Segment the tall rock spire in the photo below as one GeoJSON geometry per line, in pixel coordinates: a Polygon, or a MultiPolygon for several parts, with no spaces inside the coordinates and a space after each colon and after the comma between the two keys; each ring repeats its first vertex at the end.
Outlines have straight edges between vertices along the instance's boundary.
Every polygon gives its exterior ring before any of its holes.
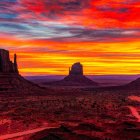
{"type": "Polygon", "coordinates": [[[17,56],[18,55],[14,54],[14,67],[15,73],[19,73],[18,70],[17,60],[17,56]]]}

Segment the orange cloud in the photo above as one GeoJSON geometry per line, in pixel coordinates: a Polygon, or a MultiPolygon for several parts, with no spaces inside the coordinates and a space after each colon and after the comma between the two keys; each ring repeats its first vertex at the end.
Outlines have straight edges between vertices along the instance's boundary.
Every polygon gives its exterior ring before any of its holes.
{"type": "Polygon", "coordinates": [[[138,74],[140,69],[140,54],[139,56],[140,50],[140,42],[138,41],[127,42],[109,43],[105,43],[83,42],[77,42],[73,43],[69,42],[70,43],[66,42],[59,43],[61,42],[41,41],[17,41],[12,41],[11,43],[10,39],[8,44],[8,40],[5,45],[10,44],[13,42],[13,47],[18,44],[18,48],[17,46],[15,52],[15,48],[11,49],[12,53],[11,54],[16,52],[18,56],[18,61],[19,65],[20,73],[24,75],[36,75],[55,74],[64,75],[68,73],[68,69],[74,62],[78,62],[79,61],[84,65],[85,73],[86,74],[138,74]],[[46,47],[47,46],[49,50],[43,51],[46,47]],[[24,44],[26,46],[27,44],[27,49],[24,48],[24,44]]]}
{"type": "Polygon", "coordinates": [[[132,0],[109,0],[111,1],[103,0],[36,0],[6,1],[2,0],[2,10],[0,16],[1,23],[0,24],[0,47],[11,51],[11,53],[17,53],[19,65],[20,73],[24,75],[53,74],[68,74],[68,68],[71,64],[79,60],[84,66],[86,74],[137,74],[140,70],[140,30],[140,20],[139,16],[140,10],[140,2],[132,0]]]}

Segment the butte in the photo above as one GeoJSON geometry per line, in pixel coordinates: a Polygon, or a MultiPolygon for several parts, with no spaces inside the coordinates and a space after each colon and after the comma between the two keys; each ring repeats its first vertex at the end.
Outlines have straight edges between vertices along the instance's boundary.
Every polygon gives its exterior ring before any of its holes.
{"type": "Polygon", "coordinates": [[[74,63],[70,69],[69,67],[69,75],[67,76],[63,79],[59,81],[48,83],[46,83],[46,84],[62,86],[93,86],[97,87],[98,85],[99,84],[95,82],[85,76],[83,70],[83,65],[79,62],[75,63],[74,63]]]}
{"type": "Polygon", "coordinates": [[[19,74],[17,62],[17,57],[15,53],[14,56],[14,62],[11,61],[9,56],[9,52],[8,50],[0,49],[0,94],[5,93],[9,95],[11,93],[16,93],[20,94],[25,93],[31,93],[35,91],[37,91],[35,92],[42,90],[40,89],[42,88],[37,85],[25,79],[19,74]]]}

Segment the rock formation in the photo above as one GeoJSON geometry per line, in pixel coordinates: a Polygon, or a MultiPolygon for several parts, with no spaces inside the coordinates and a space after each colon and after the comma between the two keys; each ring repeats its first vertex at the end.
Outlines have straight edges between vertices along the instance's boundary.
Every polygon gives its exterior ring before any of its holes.
{"type": "Polygon", "coordinates": [[[78,63],[74,63],[70,69],[69,67],[69,75],[67,76],[62,80],[54,82],[48,83],[43,83],[46,84],[54,85],[67,86],[98,86],[98,83],[95,82],[85,76],[84,76],[83,72],[83,68],[82,64],[79,63],[81,62],[76,62],[78,63]]]}
{"type": "Polygon", "coordinates": [[[14,67],[14,71],[15,73],[19,73],[18,68],[17,61],[17,57],[15,53],[14,56],[14,65],[13,63],[14,67]]]}
{"type": "Polygon", "coordinates": [[[69,67],[69,75],[83,75],[83,68],[82,64],[79,63],[81,62],[76,62],[78,63],[74,63],[70,69],[69,67]]]}
{"type": "Polygon", "coordinates": [[[18,73],[17,63],[16,58],[16,53],[14,56],[14,64],[11,60],[10,62],[9,51],[2,49],[0,49],[0,73],[18,73]]]}
{"type": "Polygon", "coordinates": [[[18,71],[17,58],[16,53],[14,56],[14,62],[11,61],[9,55],[9,51],[2,49],[0,49],[0,93],[28,93],[36,90],[37,91],[41,89],[39,86],[29,81],[28,81],[21,76],[18,71]]]}

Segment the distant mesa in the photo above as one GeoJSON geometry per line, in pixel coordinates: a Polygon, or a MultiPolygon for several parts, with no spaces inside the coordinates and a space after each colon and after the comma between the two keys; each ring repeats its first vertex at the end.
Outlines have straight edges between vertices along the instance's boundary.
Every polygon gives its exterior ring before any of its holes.
{"type": "Polygon", "coordinates": [[[58,85],[63,86],[98,86],[98,83],[95,82],[85,76],[84,77],[83,65],[79,62],[75,63],[72,65],[73,66],[69,68],[69,75],[67,76],[62,80],[54,82],[48,83],[43,83],[45,84],[56,85],[60,86],[58,85]]]}
{"type": "Polygon", "coordinates": [[[26,93],[24,92],[28,93],[31,92],[35,90],[39,90],[40,88],[39,86],[29,81],[28,81],[25,79],[19,74],[17,62],[17,57],[15,53],[14,56],[14,61],[13,63],[10,59],[9,52],[8,50],[0,49],[0,94],[3,93],[26,93]]]}

